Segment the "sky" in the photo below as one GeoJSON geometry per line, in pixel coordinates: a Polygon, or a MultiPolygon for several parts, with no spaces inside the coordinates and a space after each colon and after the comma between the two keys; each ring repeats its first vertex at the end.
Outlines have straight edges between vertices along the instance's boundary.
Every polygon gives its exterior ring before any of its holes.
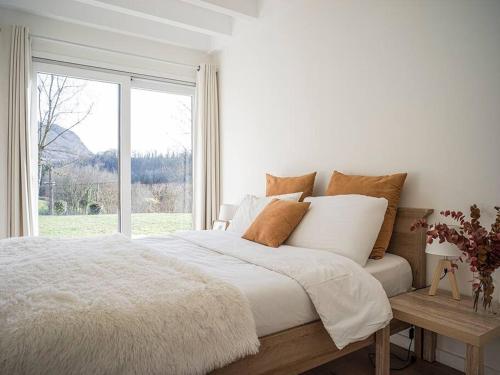
{"type": "MultiPolygon", "coordinates": [[[[140,89],[132,89],[131,96],[131,139],[132,153],[140,153],[155,152],[159,153],[180,152],[191,149],[191,97],[183,95],[140,89]]],[[[80,92],[64,104],[64,112],[79,112],[63,114],[57,119],[57,124],[66,128],[82,118],[84,113],[91,107],[90,114],[82,121],[72,129],[91,152],[96,153],[118,148],[119,90],[119,85],[111,83],[75,79],[71,79],[71,84],[82,87],[80,92]]]]}

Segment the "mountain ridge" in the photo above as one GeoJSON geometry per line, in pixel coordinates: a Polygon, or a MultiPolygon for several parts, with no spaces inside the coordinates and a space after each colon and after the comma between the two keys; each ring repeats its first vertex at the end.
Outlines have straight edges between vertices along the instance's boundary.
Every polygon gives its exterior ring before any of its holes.
{"type": "Polygon", "coordinates": [[[61,126],[53,123],[47,135],[47,144],[53,141],[43,152],[43,159],[53,165],[65,164],[73,161],[92,158],[94,155],[87,147],[76,133],[61,126]]]}

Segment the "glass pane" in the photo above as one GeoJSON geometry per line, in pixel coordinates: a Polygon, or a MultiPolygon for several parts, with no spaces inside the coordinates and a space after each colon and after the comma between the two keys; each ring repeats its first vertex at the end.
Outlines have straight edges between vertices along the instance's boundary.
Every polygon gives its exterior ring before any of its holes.
{"type": "Polygon", "coordinates": [[[192,228],[192,141],[191,137],[192,125],[191,96],[181,95],[164,92],[139,89],[132,89],[131,96],[131,146],[132,150],[131,161],[132,187],[132,236],[170,233],[176,230],[188,229],[192,228]]]}
{"type": "Polygon", "coordinates": [[[39,234],[44,236],[75,237],[107,234],[117,232],[119,228],[118,130],[119,126],[119,85],[58,75],[38,73],[37,78],[38,104],[38,172],[39,194],[38,208],[39,216],[39,234]]]}

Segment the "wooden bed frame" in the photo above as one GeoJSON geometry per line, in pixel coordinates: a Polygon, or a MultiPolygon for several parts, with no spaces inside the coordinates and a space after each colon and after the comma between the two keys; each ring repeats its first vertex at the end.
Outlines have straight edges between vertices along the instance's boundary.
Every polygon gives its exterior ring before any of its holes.
{"type": "MultiPolygon", "coordinates": [[[[389,341],[390,335],[408,328],[407,324],[397,320],[392,320],[389,326],[378,331],[367,339],[353,343],[340,350],[335,345],[323,325],[320,320],[289,329],[260,338],[261,346],[258,354],[246,357],[211,373],[212,375],[245,374],[281,374],[285,375],[298,374],[321,365],[375,343],[376,355],[376,375],[389,375],[389,341]]],[[[425,232],[421,229],[414,232],[409,231],[411,224],[417,219],[426,218],[432,213],[432,209],[399,208],[391,240],[388,251],[404,258],[408,261],[412,269],[414,288],[421,288],[426,286],[426,277],[425,232]]],[[[415,347],[420,349],[422,345],[422,333],[417,331],[415,347]]]]}

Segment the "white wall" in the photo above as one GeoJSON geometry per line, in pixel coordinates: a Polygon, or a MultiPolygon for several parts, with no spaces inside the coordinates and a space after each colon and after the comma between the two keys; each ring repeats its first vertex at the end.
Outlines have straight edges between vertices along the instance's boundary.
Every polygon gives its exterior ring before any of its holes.
{"type": "MultiPolygon", "coordinates": [[[[493,220],[493,206],[500,203],[500,2],[455,0],[427,1],[410,1],[274,0],[262,1],[259,21],[235,26],[235,40],[216,55],[220,68],[222,171],[223,200],[236,203],[244,193],[264,194],[266,172],[282,175],[296,175],[316,170],[319,174],[315,194],[322,194],[332,171],[336,169],[348,173],[377,175],[405,171],[409,173],[400,204],[413,207],[466,209],[473,202],[483,208],[485,223],[493,220]]],[[[438,359],[459,367],[462,346],[440,338],[438,359]]],[[[500,358],[493,353],[500,351],[500,340],[487,348],[488,371],[500,371],[500,358]]],[[[465,266],[460,266],[460,285],[464,293],[470,293],[470,275],[465,266]]],[[[429,273],[437,260],[429,259],[429,273]]],[[[500,276],[497,285],[500,290],[500,276]]]]}

